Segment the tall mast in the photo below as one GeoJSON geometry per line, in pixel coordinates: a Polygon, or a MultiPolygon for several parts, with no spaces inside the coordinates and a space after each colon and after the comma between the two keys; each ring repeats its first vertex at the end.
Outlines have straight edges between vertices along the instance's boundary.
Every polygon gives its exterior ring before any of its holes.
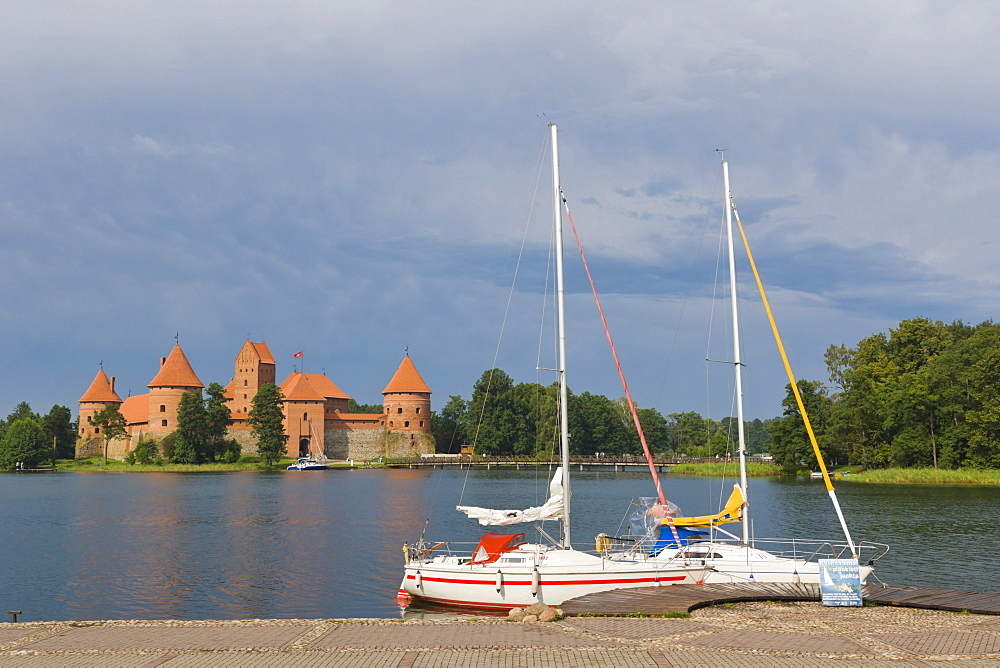
{"type": "Polygon", "coordinates": [[[558,364],[560,399],[560,441],[563,475],[564,507],[562,545],[567,548],[571,548],[570,509],[571,496],[570,491],[569,469],[568,394],[566,376],[565,313],[564,294],[563,222],[562,217],[562,196],[559,169],[558,142],[558,127],[550,122],[552,154],[553,192],[553,216],[555,233],[557,324],[558,334],[558,364]]]}
{"type": "Polygon", "coordinates": [[[745,544],[749,543],[748,489],[747,484],[745,432],[744,423],[742,381],[742,367],[740,345],[740,332],[738,316],[737,286],[732,218],[732,202],[730,190],[728,166],[723,153],[724,201],[729,259],[729,270],[733,336],[733,357],[738,426],[738,450],[741,486],[745,499],[742,517],[742,539],[745,544]]]}

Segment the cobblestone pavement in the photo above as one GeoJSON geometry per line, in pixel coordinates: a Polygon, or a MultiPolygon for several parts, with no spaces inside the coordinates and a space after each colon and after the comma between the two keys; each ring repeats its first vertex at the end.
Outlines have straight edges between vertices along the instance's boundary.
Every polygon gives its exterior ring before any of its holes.
{"type": "Polygon", "coordinates": [[[963,666],[995,666],[1000,664],[1000,618],[954,613],[884,607],[824,608],[817,603],[744,603],[701,609],[687,619],[574,617],[555,623],[515,624],[493,618],[416,620],[97,621],[0,624],[0,666],[122,666],[178,668],[188,666],[348,667],[409,668],[542,668],[735,666],[791,667],[796,666],[934,666],[961,659],[963,666]]]}

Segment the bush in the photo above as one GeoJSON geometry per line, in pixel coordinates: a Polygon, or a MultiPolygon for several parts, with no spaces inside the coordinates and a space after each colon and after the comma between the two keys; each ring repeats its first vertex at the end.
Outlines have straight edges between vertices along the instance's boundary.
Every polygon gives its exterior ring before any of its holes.
{"type": "Polygon", "coordinates": [[[225,443],[222,455],[222,461],[226,463],[236,463],[240,460],[242,452],[242,446],[234,439],[228,439],[225,443]]]}
{"type": "Polygon", "coordinates": [[[156,461],[158,452],[158,445],[156,441],[152,439],[142,439],[134,450],[128,454],[133,455],[136,463],[143,464],[151,464],[156,461]]]}

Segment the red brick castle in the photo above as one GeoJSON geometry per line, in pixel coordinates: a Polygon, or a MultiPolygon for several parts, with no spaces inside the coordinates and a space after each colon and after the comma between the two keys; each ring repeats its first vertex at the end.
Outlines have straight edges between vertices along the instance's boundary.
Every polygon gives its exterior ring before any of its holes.
{"type": "MultiPolygon", "coordinates": [[[[322,453],[332,459],[367,460],[385,456],[394,457],[434,453],[434,440],[431,434],[431,393],[407,353],[383,392],[383,412],[373,414],[348,413],[349,396],[324,374],[293,372],[281,383],[285,431],[289,435],[286,454],[293,456],[322,453]]],[[[176,430],[179,401],[185,392],[201,392],[204,386],[179,345],[175,345],[166,358],[161,358],[159,370],[148,384],[149,393],[129,397],[123,401],[115,390],[115,378],[107,376],[102,368],[79,401],[79,431],[77,458],[103,455],[103,441],[98,428],[90,424],[94,414],[110,404],[118,405],[128,425],[128,435],[109,444],[109,457],[122,458],[144,438],[160,439],[176,430]]],[[[235,359],[233,378],[225,389],[233,420],[229,435],[242,445],[244,454],[255,454],[256,443],[246,422],[254,397],[263,383],[275,383],[277,364],[266,343],[247,339],[235,359]]]]}

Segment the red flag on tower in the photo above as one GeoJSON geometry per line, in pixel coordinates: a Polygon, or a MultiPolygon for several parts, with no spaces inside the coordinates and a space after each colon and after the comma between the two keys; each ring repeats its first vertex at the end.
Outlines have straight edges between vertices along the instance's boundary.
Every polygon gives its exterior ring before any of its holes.
{"type": "Polygon", "coordinates": [[[303,351],[299,351],[293,355],[293,358],[302,358],[303,356],[303,351]]]}

